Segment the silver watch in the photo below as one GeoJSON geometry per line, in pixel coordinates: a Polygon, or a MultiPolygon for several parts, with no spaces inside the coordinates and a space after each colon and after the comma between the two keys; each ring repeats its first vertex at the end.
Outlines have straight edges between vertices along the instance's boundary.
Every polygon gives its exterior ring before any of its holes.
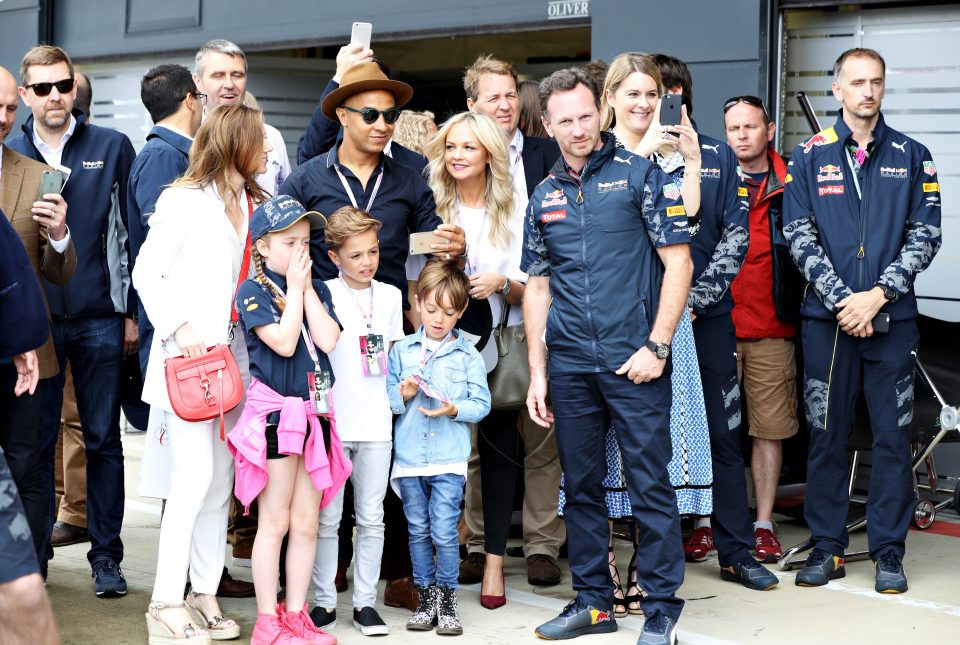
{"type": "Polygon", "coordinates": [[[500,291],[500,295],[504,297],[508,296],[510,292],[511,288],[511,283],[509,277],[505,277],[505,282],[503,286],[500,291]]]}

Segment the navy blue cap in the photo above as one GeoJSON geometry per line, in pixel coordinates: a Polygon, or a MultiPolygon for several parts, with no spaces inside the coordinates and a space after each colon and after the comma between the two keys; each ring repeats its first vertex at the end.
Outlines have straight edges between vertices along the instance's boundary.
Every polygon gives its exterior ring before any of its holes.
{"type": "Polygon", "coordinates": [[[323,215],[316,211],[306,211],[302,204],[296,199],[288,195],[277,195],[260,204],[254,211],[249,225],[251,238],[254,242],[268,233],[283,231],[305,217],[309,219],[312,228],[324,228],[326,221],[323,215]]]}

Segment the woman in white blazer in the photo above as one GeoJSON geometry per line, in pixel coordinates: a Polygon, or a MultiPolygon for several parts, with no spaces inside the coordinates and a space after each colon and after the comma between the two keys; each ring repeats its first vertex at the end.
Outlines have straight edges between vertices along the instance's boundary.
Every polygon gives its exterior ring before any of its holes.
{"type": "MultiPolygon", "coordinates": [[[[173,413],[164,379],[164,359],[171,356],[199,356],[210,346],[230,342],[230,320],[248,234],[248,222],[254,206],[267,197],[254,178],[264,171],[270,146],[266,139],[260,112],[242,105],[218,107],[205,121],[197,133],[186,174],[162,192],[150,221],[150,234],[140,251],[132,279],[155,330],[142,399],[163,411],[163,427],[172,455],[170,490],[161,524],[156,581],[146,619],[151,645],[187,638],[192,644],[239,637],[239,624],[222,616],[215,594],[220,580],[224,560],[228,509],[233,481],[233,461],[213,422],[186,422],[173,413]],[[185,600],[183,594],[188,568],[193,591],[185,600]]],[[[237,334],[239,345],[243,345],[242,334],[237,334]]]]}

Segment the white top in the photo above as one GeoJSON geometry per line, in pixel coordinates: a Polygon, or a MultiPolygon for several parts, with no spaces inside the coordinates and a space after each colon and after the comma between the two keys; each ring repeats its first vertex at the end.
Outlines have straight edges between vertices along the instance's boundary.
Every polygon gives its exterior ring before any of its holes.
{"type": "Polygon", "coordinates": [[[342,441],[390,441],[392,437],[392,415],[386,391],[386,375],[368,377],[363,374],[359,339],[368,333],[364,316],[357,304],[369,315],[372,289],[373,302],[372,333],[382,335],[387,345],[384,349],[389,352],[389,343],[404,339],[402,300],[400,291],[396,287],[374,280],[370,289],[356,290],[347,287],[338,277],[324,282],[330,290],[337,317],[344,328],[335,349],[327,354],[336,378],[333,388],[334,407],[336,412],[337,431],[342,441]]]}
{"type": "MultiPolygon", "coordinates": [[[[248,217],[242,218],[243,225],[239,236],[226,214],[224,203],[213,184],[203,187],[170,187],[162,192],[151,220],[150,233],[140,251],[132,278],[148,316],[155,327],[142,399],[146,402],[172,412],[164,378],[164,352],[161,345],[166,338],[167,356],[178,356],[182,354],[172,334],[186,321],[201,336],[206,347],[227,342],[229,324],[247,233],[248,217]]],[[[240,204],[246,206],[246,193],[240,195],[240,204]]]]}
{"type": "Polygon", "coordinates": [[[509,145],[510,169],[515,191],[522,204],[521,212],[524,210],[528,200],[524,166],[522,158],[522,152],[524,141],[524,136],[518,127],[509,145]]]}
{"type": "Polygon", "coordinates": [[[291,173],[291,168],[285,143],[281,133],[275,128],[264,122],[265,135],[273,149],[268,155],[266,172],[255,177],[260,187],[272,196],[276,196],[281,185],[291,173]]]}
{"type": "MultiPolygon", "coordinates": [[[[523,239],[523,219],[526,202],[521,203],[515,193],[514,209],[509,221],[509,228],[512,235],[507,247],[495,246],[491,241],[489,235],[489,220],[486,216],[485,209],[469,208],[459,204],[458,224],[463,228],[468,247],[467,274],[490,272],[502,274],[512,280],[526,283],[527,275],[520,268],[523,239]]],[[[499,324],[504,302],[498,290],[488,298],[494,326],[499,324]]],[[[511,325],[519,324],[522,320],[521,306],[513,305],[506,324],[511,325]]]]}
{"type": "Polygon", "coordinates": [[[73,136],[77,123],[75,117],[71,115],[69,124],[66,130],[61,137],[59,148],[53,149],[39,136],[34,123],[33,134],[33,143],[44,158],[47,164],[57,169],[62,170],[69,176],[71,170],[61,165],[63,148],[66,142],[73,136]]]}

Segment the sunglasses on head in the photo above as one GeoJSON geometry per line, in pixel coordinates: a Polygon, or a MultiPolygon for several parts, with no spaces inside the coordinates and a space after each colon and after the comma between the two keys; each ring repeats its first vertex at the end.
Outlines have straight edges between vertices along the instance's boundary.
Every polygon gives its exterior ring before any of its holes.
{"type": "Polygon", "coordinates": [[[360,114],[363,121],[367,124],[374,124],[382,114],[385,123],[389,125],[395,124],[403,110],[395,107],[381,111],[371,107],[367,107],[360,109],[344,106],[344,110],[360,114]]]}
{"type": "Polygon", "coordinates": [[[745,95],[743,96],[733,97],[729,99],[724,103],[723,108],[724,113],[728,112],[734,106],[741,102],[751,106],[759,108],[763,111],[765,115],[769,116],[766,108],[762,100],[755,96],[745,95]]]}
{"type": "Polygon", "coordinates": [[[26,85],[25,88],[32,88],[35,94],[39,97],[44,97],[49,95],[55,86],[60,94],[65,94],[73,90],[75,82],[74,78],[69,78],[54,82],[43,82],[26,85]]]}

